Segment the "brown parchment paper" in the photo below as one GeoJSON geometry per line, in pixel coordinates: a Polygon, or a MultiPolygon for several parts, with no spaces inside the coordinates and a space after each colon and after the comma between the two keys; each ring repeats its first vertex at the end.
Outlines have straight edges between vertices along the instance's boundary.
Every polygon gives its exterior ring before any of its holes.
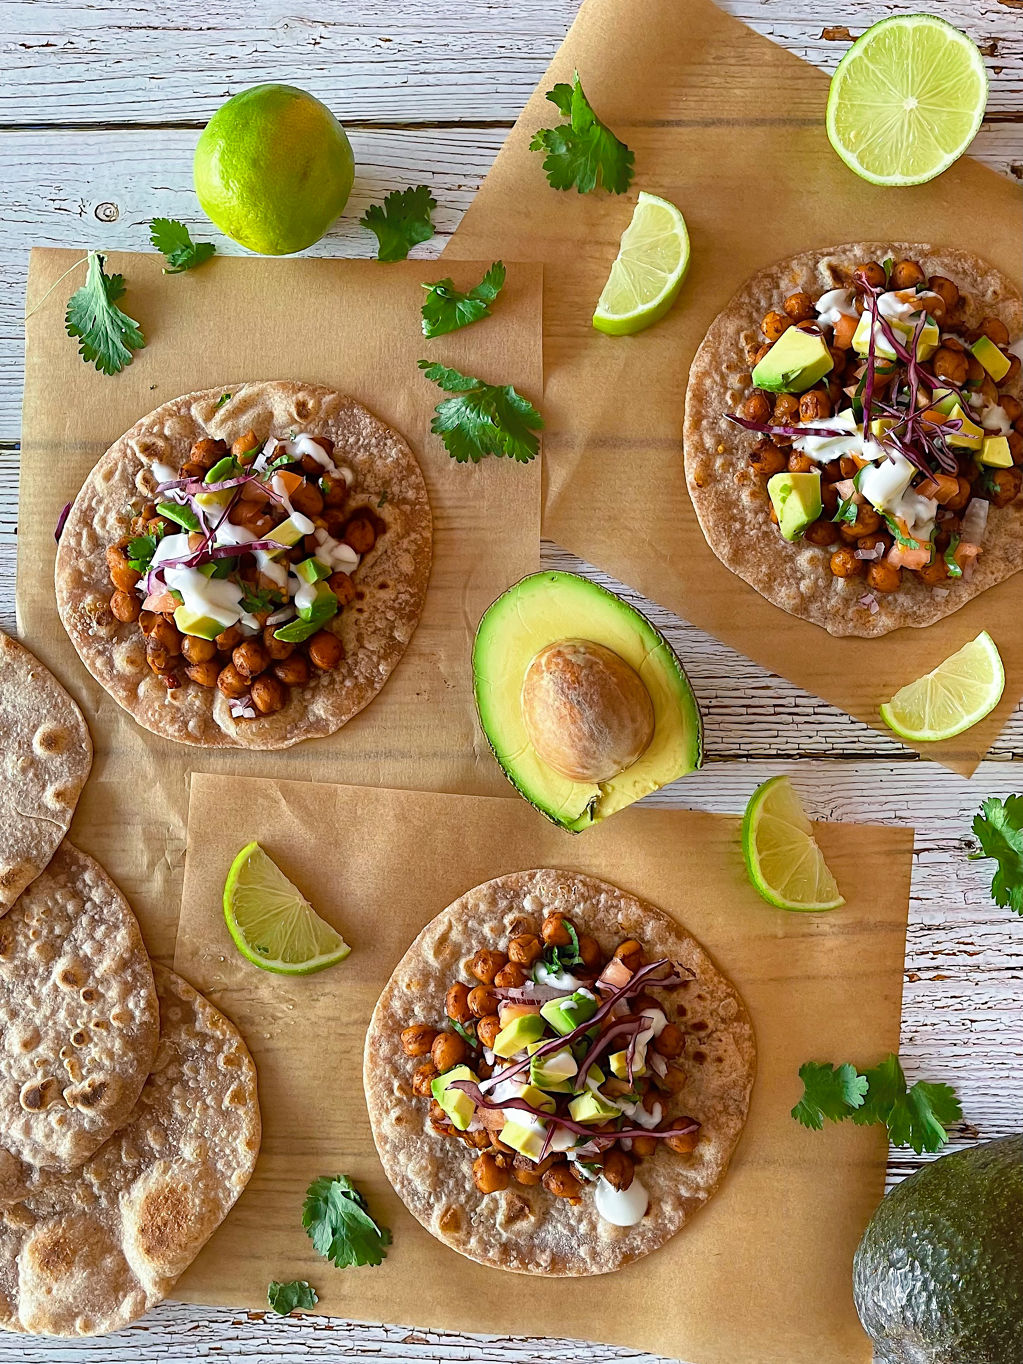
{"type": "Polygon", "coordinates": [[[871,1355],[851,1301],[851,1259],[858,1237],[882,1193],[886,1148],[883,1131],[847,1125],[809,1134],[788,1116],[801,1091],[796,1071],[808,1059],[872,1063],[897,1046],[913,831],[846,824],[819,825],[820,842],[849,903],[828,915],[785,914],[764,904],[745,880],[737,818],[655,809],[628,809],[576,840],[546,823],[522,801],[249,780],[232,783],[199,774],[193,778],[184,891],[175,965],[239,1025],[258,1064],[264,1132],[262,1153],[252,1181],[233,1213],[175,1290],[189,1300],[260,1309],[269,1279],[307,1278],[321,1296],[317,1311],[351,1318],[488,1332],[597,1339],[705,1364],[866,1364],[871,1355]],[[531,1278],[479,1266],[432,1239],[393,1195],[375,1155],[361,1085],[363,1039],[377,994],[420,927],[465,890],[493,876],[546,864],[592,873],[650,900],[686,923],[741,991],[754,1021],[760,1061],[749,1120],[724,1186],[692,1223],[663,1249],[613,1275],[583,1280],[531,1278]],[[345,964],[305,979],[270,976],[238,956],[224,926],[220,895],[232,857],[255,837],[353,947],[345,964]],[[313,1177],[341,1172],[352,1175],[395,1239],[383,1266],[341,1272],[316,1255],[299,1221],[304,1191],[313,1177]]]}
{"type": "Polygon", "coordinates": [[[967,157],[931,184],[904,190],[873,188],[848,170],[828,145],[824,124],[828,77],[703,0],[586,0],[560,51],[529,101],[444,255],[481,257],[499,249],[545,264],[545,534],[742,652],[891,737],[878,716],[879,704],[987,627],[997,642],[1007,669],[1006,695],[990,717],[954,741],[918,750],[969,776],[1023,693],[1023,643],[1016,578],[988,591],[945,621],[874,640],[837,639],[769,604],[719,562],[704,540],[686,490],[680,446],[688,365],[709,324],[739,286],[761,266],[801,250],[877,238],[955,245],[976,252],[1018,281],[1023,250],[1023,210],[1019,188],[967,157]],[[608,338],[593,330],[589,319],[641,189],[668,197],[684,212],[692,239],[692,265],[678,302],[665,320],[633,338],[608,338]],[[533,131],[559,122],[558,111],[543,97],[555,82],[570,80],[576,67],[596,111],[635,152],[635,179],[628,195],[558,193],[547,186],[541,155],[528,149],[533,131]]]}
{"type": "MultiPolygon", "coordinates": [[[[420,332],[421,283],[443,277],[451,268],[426,261],[386,264],[373,261],[216,259],[190,274],[165,277],[155,255],[110,253],[106,269],[123,273],[129,286],[120,306],[141,322],[148,344],[117,377],[103,376],[80,360],[62,325],[65,297],[84,277],[80,271],[59,287],[28,322],[19,531],[18,612],[25,641],[73,692],[88,717],[97,752],[72,835],[113,874],[139,915],[150,951],[167,961],[173,949],[187,813],[187,776],[193,769],[483,793],[503,790],[504,780],[475,728],[469,648],[481,613],[508,584],[539,567],[540,460],[524,466],[493,458],[471,467],[455,465],[428,426],[441,393],[415,368],[418,357],[436,359],[539,398],[542,384],[540,332],[541,270],[533,265],[510,265],[499,307],[488,321],[428,342],[420,332]],[[423,616],[406,654],[378,697],[336,735],[279,752],[211,754],[159,738],[136,725],[87,674],[58,621],[53,588],[54,528],[59,513],[103,451],[143,414],[176,395],[245,379],[302,378],[351,394],[407,438],[426,476],[434,522],[433,568],[423,616]]],[[[81,253],[38,249],[32,253],[28,287],[28,311],[81,253]]],[[[489,262],[455,268],[455,282],[465,288],[478,281],[489,262]]]]}

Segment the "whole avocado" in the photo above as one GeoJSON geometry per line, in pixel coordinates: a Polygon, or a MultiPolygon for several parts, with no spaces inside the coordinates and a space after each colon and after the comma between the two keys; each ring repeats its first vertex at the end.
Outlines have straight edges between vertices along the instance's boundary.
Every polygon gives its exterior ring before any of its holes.
{"type": "Polygon", "coordinates": [[[858,1314],[883,1364],[1020,1364],[1023,1359],[1023,1135],[1014,1135],[943,1157],[917,1171],[888,1194],[870,1221],[854,1258],[854,1294],[858,1314]]]}

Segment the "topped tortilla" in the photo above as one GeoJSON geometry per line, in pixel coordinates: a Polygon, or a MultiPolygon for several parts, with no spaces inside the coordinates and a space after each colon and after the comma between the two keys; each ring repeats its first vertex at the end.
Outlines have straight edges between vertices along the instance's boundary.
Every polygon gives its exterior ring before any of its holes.
{"type": "MultiPolygon", "coordinates": [[[[610,1272],[662,1246],[713,1195],[723,1178],[746,1119],[757,1059],[752,1027],[741,997],[694,938],[665,912],[596,878],[561,870],[541,869],[505,875],[468,891],[426,926],[397,965],[375,1008],[365,1043],[364,1081],[373,1135],[387,1178],[410,1211],[435,1237],[474,1261],[518,1272],[573,1276],[610,1272]],[[583,1094],[581,1108],[565,1093],[558,1096],[558,1120],[530,1116],[530,1107],[554,1111],[556,1100],[521,1082],[553,1079],[532,1069],[499,1080],[503,1043],[491,1033],[513,1023],[527,995],[549,1000],[582,987],[589,998],[600,1040],[579,1038],[575,1083],[583,1094]],[[475,1103],[468,1129],[430,1104],[431,1076],[448,1075],[459,1061],[472,1067],[484,1091],[465,1080],[475,1103]],[[560,931],[559,969],[547,974],[553,951],[537,956],[536,938],[551,942],[560,931]],[[597,1093],[626,1135],[623,1146],[605,1118],[597,1132],[597,1093]],[[466,999],[472,1018],[457,1032],[449,1018],[463,1016],[466,999]],[[501,1017],[479,1014],[497,993],[501,1017]],[[599,1049],[589,1068],[584,1051],[599,1049]],[[520,1124],[515,1137],[505,1122],[520,1124]]],[[[546,1055],[566,1048],[554,1040],[541,1043],[545,1067],[566,1062],[546,1055]]],[[[506,1068],[528,1055],[511,1051],[506,1068]]],[[[572,1043],[563,1023],[554,1029],[572,1043]]]]}
{"type": "Polygon", "coordinates": [[[103,455],[74,502],[60,536],[56,565],[57,603],[63,624],[89,671],[145,728],[177,741],[210,747],[280,748],[335,732],[373,699],[399,661],[419,621],[431,568],[432,522],[423,473],[406,441],[354,400],[325,387],[281,380],[192,393],[166,403],[138,422],[103,455]]]}
{"type": "Polygon", "coordinates": [[[902,626],[929,626],[1023,567],[1023,418],[1018,341],[1023,330],[1023,308],[1018,287],[993,267],[966,250],[905,243],[866,242],[801,253],[763,269],[745,284],[712,324],[690,367],[684,430],[685,468],[690,494],[709,546],[726,565],[774,604],[837,635],[879,636],[902,626]],[[751,369],[791,325],[822,335],[836,365],[810,390],[763,392],[751,380],[751,369]],[[821,469],[823,508],[817,520],[786,541],[773,523],[767,480],[782,471],[821,469]],[[847,453],[867,363],[856,325],[872,305],[880,309],[874,327],[872,418],[878,437],[847,453]],[[984,467],[961,439],[976,426],[984,437],[1005,436],[1009,467],[984,467]],[[892,327],[899,327],[903,355],[919,323],[915,384],[900,361],[888,370],[885,356],[892,327]],[[852,482],[866,455],[893,475],[899,499],[886,476],[870,499],[852,482]],[[991,339],[997,382],[971,348],[983,333],[991,339]],[[815,443],[792,432],[793,424],[824,433],[815,443]],[[908,505],[919,519],[909,523],[902,513],[908,505]],[[967,404],[958,417],[952,409],[959,397],[967,404]],[[728,414],[754,427],[743,431],[728,414]]]}

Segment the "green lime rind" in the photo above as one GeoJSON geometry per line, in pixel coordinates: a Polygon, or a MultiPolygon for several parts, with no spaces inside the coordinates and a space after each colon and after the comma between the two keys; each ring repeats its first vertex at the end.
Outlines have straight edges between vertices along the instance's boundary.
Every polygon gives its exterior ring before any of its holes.
{"type": "MultiPolygon", "coordinates": [[[[840,894],[828,900],[814,901],[795,901],[781,894],[767,881],[762,871],[758,837],[761,816],[768,801],[781,784],[790,785],[788,777],[781,775],[769,779],[757,787],[746,806],[741,827],[741,843],[748,876],[751,883],[761,897],[774,907],[791,912],[824,912],[839,908],[846,902],[840,894]]],[[[823,858],[812,839],[807,837],[797,830],[807,845],[804,855],[815,853],[823,865],[823,858]]]]}
{"type": "Polygon", "coordinates": [[[678,296],[688,272],[691,252],[689,234],[683,215],[672,202],[641,191],[631,222],[622,237],[619,254],[614,263],[607,283],[592,317],[592,326],[605,334],[616,336],[636,334],[663,318],[672,307],[678,296]],[[640,306],[625,313],[610,312],[602,306],[627,240],[648,209],[667,213],[675,225],[679,244],[679,256],[677,265],[671,273],[663,275],[666,282],[656,295],[640,306]]]}

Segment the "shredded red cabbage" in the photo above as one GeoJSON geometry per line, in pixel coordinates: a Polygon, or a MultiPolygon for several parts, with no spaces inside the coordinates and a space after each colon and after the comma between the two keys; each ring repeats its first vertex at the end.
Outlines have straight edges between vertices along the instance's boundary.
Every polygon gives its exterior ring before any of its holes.
{"type": "MultiPolygon", "coordinates": [[[[590,1046],[578,1068],[577,1079],[578,1087],[583,1089],[589,1071],[600,1053],[605,1050],[612,1041],[619,1037],[630,1037],[629,1057],[633,1054],[632,1044],[640,1032],[650,1024],[640,1016],[630,1015],[600,1033],[590,1046]]],[[[632,1067],[629,1059],[628,1064],[628,1079],[632,1082],[632,1067]]]]}
{"type": "Polygon", "coordinates": [[[755,422],[732,413],[725,413],[725,419],[749,430],[766,434],[780,434],[787,437],[812,436],[831,437],[843,437],[852,434],[848,429],[836,429],[802,425],[792,426],[755,422]]]}
{"type": "Polygon", "coordinates": [[[68,502],[62,510],[59,516],[55,527],[54,534],[55,542],[59,543],[60,538],[70,512],[73,503],[68,502]]]}

